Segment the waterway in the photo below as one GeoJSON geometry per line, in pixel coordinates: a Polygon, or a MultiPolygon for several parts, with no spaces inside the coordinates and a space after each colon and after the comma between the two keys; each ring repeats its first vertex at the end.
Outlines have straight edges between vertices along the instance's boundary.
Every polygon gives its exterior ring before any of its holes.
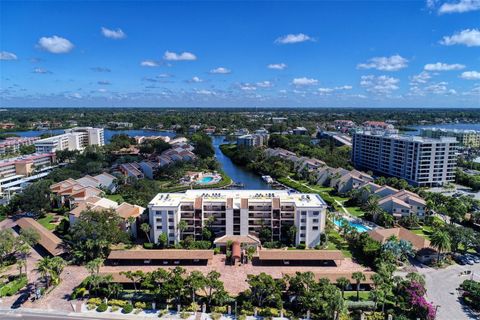
{"type": "MultiPolygon", "coordinates": [[[[255,189],[259,190],[264,189],[272,189],[270,185],[263,181],[261,177],[241,166],[235,164],[226,156],[220,151],[220,145],[224,143],[225,136],[213,136],[212,139],[216,157],[220,164],[222,169],[234,182],[243,184],[245,189],[255,189]]],[[[105,140],[108,144],[114,134],[126,134],[133,137],[136,136],[165,136],[174,137],[175,133],[167,131],[135,130],[113,130],[105,129],[104,134],[105,140]]],[[[39,136],[46,133],[51,134],[62,134],[63,130],[59,129],[57,130],[42,130],[44,131],[35,130],[16,132],[10,132],[22,137],[30,137],[39,136]]]]}

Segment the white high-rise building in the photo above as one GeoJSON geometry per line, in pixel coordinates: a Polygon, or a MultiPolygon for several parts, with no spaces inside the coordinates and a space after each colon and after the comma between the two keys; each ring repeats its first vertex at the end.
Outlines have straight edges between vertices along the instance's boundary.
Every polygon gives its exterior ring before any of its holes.
{"type": "Polygon", "coordinates": [[[83,150],[86,146],[95,145],[104,146],[104,128],[80,127],[75,127],[77,128],[66,129],[64,134],[62,134],[35,141],[36,153],[50,153],[59,150],[83,150]]]}
{"type": "Polygon", "coordinates": [[[372,170],[373,172],[404,179],[413,185],[422,186],[440,186],[455,180],[455,174],[457,159],[457,141],[455,138],[443,137],[436,139],[414,136],[405,136],[390,132],[380,130],[364,131],[360,130],[353,134],[353,141],[352,160],[356,168],[364,170],[372,170]]]}
{"type": "Polygon", "coordinates": [[[252,235],[258,237],[261,230],[268,227],[271,231],[273,241],[280,241],[287,237],[293,226],[295,231],[295,245],[304,244],[308,247],[313,247],[320,243],[320,236],[325,231],[326,213],[327,205],[318,194],[309,194],[291,193],[286,190],[189,190],[183,193],[159,193],[148,205],[152,239],[157,243],[160,235],[166,233],[170,244],[174,244],[189,236],[201,241],[202,229],[209,224],[216,237],[225,236],[245,236],[252,235]],[[180,221],[185,221],[187,227],[183,230],[179,229],[180,221]]]}

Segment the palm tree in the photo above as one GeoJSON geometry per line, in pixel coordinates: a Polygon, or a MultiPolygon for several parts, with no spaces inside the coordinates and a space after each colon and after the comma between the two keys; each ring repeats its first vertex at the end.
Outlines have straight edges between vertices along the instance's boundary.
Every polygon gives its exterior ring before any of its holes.
{"type": "Polygon", "coordinates": [[[370,196],[369,196],[364,206],[365,211],[371,216],[373,220],[376,220],[378,215],[381,214],[382,210],[380,206],[379,205],[379,201],[377,196],[372,195],[370,196]]]}
{"type": "Polygon", "coordinates": [[[144,273],[141,271],[137,271],[131,272],[133,271],[126,271],[124,272],[119,272],[133,282],[135,292],[137,292],[137,283],[144,277],[144,273]]]}
{"type": "Polygon", "coordinates": [[[151,243],[150,234],[149,236],[150,229],[151,229],[149,224],[147,223],[142,223],[140,227],[140,228],[146,235],[149,242],[150,243],[151,243]]]}
{"type": "Polygon", "coordinates": [[[336,280],[337,285],[339,285],[341,289],[342,293],[342,298],[344,298],[344,292],[346,288],[346,287],[350,285],[350,280],[345,277],[341,277],[336,280]]]}
{"type": "Polygon", "coordinates": [[[98,275],[99,273],[100,267],[103,266],[104,261],[105,260],[101,258],[97,258],[90,261],[86,264],[86,267],[90,274],[93,275],[98,275]]]}
{"type": "Polygon", "coordinates": [[[365,281],[366,279],[365,275],[361,272],[356,272],[352,273],[352,279],[356,281],[357,299],[358,302],[359,300],[359,295],[360,285],[361,281],[365,281]]]}
{"type": "Polygon", "coordinates": [[[37,262],[37,270],[40,274],[45,280],[45,281],[47,288],[50,286],[50,273],[52,272],[51,267],[50,258],[48,257],[46,257],[37,262]]]}
{"type": "Polygon", "coordinates": [[[437,249],[438,250],[437,263],[439,263],[441,254],[443,252],[450,250],[451,246],[451,239],[449,235],[446,231],[438,230],[432,234],[431,239],[431,245],[437,249]]]}

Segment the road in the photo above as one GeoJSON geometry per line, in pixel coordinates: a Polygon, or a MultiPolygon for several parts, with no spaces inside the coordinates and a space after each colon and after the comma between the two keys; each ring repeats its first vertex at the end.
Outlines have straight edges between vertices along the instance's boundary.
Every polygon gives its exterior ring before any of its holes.
{"type": "Polygon", "coordinates": [[[10,310],[0,309],[0,319],[5,320],[16,320],[20,319],[27,320],[50,320],[54,319],[62,320],[66,319],[83,320],[103,320],[108,319],[139,320],[146,319],[153,320],[152,316],[147,317],[143,316],[135,315],[116,315],[109,313],[101,314],[97,316],[82,314],[69,313],[65,313],[54,311],[49,312],[42,310],[26,310],[28,309],[10,310]]]}
{"type": "Polygon", "coordinates": [[[433,302],[435,306],[439,305],[436,320],[461,320],[480,319],[479,315],[471,312],[471,310],[460,302],[458,293],[456,290],[464,280],[473,278],[473,280],[480,281],[480,264],[476,264],[472,266],[468,265],[463,266],[459,265],[454,265],[444,269],[437,270],[427,267],[417,267],[417,271],[425,276],[427,293],[427,301],[433,302]],[[460,275],[464,271],[471,271],[473,275],[460,275]]]}

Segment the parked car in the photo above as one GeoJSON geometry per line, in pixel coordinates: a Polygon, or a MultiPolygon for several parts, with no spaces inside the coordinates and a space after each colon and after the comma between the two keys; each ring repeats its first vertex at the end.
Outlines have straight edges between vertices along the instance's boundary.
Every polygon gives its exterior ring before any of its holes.
{"type": "Polygon", "coordinates": [[[477,256],[472,254],[468,254],[465,256],[469,259],[473,260],[475,264],[476,263],[480,263],[480,257],[477,256]]]}
{"type": "Polygon", "coordinates": [[[465,265],[466,263],[466,261],[464,257],[460,255],[456,255],[455,254],[454,259],[457,263],[461,265],[465,265]]]}

